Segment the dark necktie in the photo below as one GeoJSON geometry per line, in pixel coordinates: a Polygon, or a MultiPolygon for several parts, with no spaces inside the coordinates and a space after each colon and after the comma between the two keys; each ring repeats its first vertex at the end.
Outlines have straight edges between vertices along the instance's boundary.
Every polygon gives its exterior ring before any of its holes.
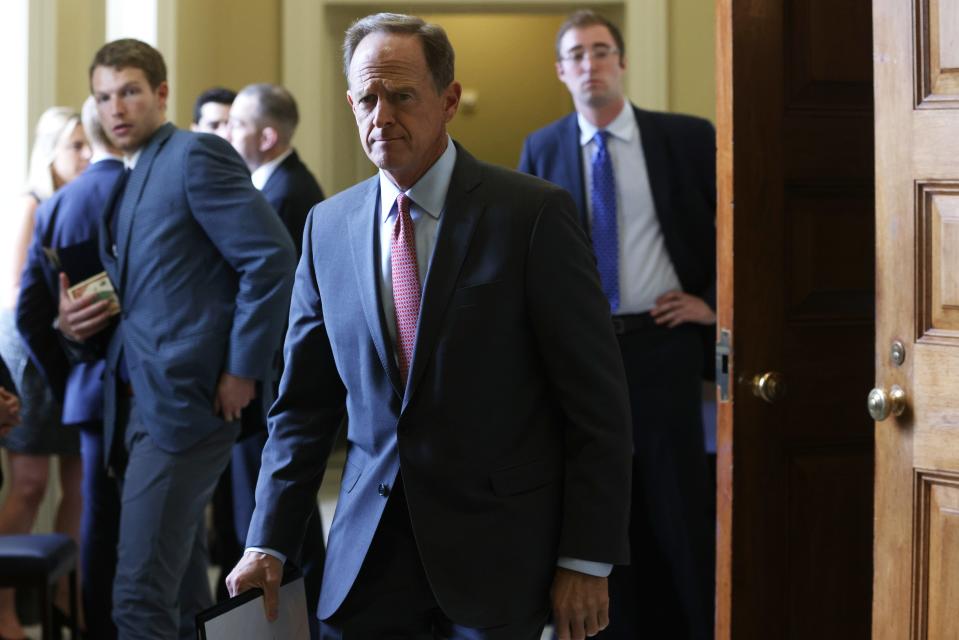
{"type": "Polygon", "coordinates": [[[596,144],[596,151],[591,162],[591,199],[593,219],[592,228],[592,236],[602,288],[608,299],[613,313],[618,310],[620,301],[619,284],[619,260],[618,229],[616,211],[616,186],[612,163],[607,146],[607,139],[610,134],[606,131],[597,131],[593,139],[596,144]]]}
{"type": "Polygon", "coordinates": [[[416,253],[414,227],[410,212],[411,201],[405,193],[400,193],[397,198],[397,218],[394,225],[391,240],[391,262],[393,295],[397,334],[397,355],[401,378],[405,385],[407,380],[414,350],[421,295],[416,253]]]}
{"type": "MultiPolygon", "coordinates": [[[[117,222],[127,184],[132,171],[130,168],[126,168],[118,180],[118,182],[114,189],[114,196],[111,209],[108,213],[109,217],[110,241],[110,249],[114,258],[118,258],[117,237],[117,231],[118,227],[117,222]]],[[[125,385],[129,385],[130,381],[128,369],[126,364],[124,351],[121,348],[117,364],[117,375],[121,383],[125,385]]]]}
{"type": "Polygon", "coordinates": [[[119,178],[114,189],[114,195],[111,209],[108,213],[109,217],[110,241],[111,252],[114,258],[118,257],[117,242],[117,220],[120,211],[126,188],[132,169],[126,168],[119,178]]]}

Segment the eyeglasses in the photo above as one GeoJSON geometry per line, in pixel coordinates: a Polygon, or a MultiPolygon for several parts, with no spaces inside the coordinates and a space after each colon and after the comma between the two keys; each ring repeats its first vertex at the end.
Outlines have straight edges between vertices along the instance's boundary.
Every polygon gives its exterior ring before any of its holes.
{"type": "Polygon", "coordinates": [[[591,61],[600,63],[615,55],[620,53],[618,49],[605,45],[597,45],[588,50],[581,48],[576,48],[559,57],[561,61],[577,65],[581,64],[588,57],[591,61]]]}

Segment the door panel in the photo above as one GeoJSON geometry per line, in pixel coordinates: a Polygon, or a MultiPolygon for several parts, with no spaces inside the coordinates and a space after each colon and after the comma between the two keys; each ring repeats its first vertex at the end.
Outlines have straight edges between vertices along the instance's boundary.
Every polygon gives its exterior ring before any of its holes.
{"type": "Polygon", "coordinates": [[[956,152],[959,122],[959,6],[939,0],[874,0],[876,104],[877,283],[876,388],[889,389],[896,384],[905,391],[907,409],[876,424],[876,513],[874,599],[874,638],[950,639],[959,636],[959,620],[955,607],[959,594],[959,302],[959,159],[956,152]],[[889,346],[895,339],[904,342],[906,358],[900,365],[889,357],[889,346]]]}
{"type": "Polygon", "coordinates": [[[730,332],[732,345],[730,401],[719,404],[718,478],[718,576],[717,639],[844,639],[869,638],[872,564],[873,427],[863,404],[874,375],[874,218],[871,23],[869,0],[720,0],[718,13],[719,139],[719,328],[730,332]],[[770,404],[752,395],[753,376],[768,371],[781,372],[788,392],[770,404]]]}

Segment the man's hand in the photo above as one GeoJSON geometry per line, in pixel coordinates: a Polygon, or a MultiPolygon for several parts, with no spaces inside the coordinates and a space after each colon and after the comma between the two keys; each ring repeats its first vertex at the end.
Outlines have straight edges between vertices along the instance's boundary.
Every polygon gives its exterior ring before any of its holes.
{"type": "Polygon", "coordinates": [[[278,558],[258,551],[246,551],[240,560],[227,577],[225,582],[231,598],[252,588],[261,588],[264,593],[264,607],[267,619],[272,622],[278,618],[278,594],[283,572],[282,564],[278,558]]]}
{"type": "Polygon", "coordinates": [[[593,637],[609,625],[609,604],[607,578],[597,577],[562,568],[557,568],[551,592],[555,629],[559,640],[583,640],[587,637],[593,637]]]}
{"type": "Polygon", "coordinates": [[[111,300],[99,300],[95,294],[89,293],[76,300],[71,300],[67,292],[70,286],[69,278],[62,271],[59,275],[60,292],[59,297],[59,329],[62,334],[75,342],[82,342],[105,328],[109,322],[110,318],[109,309],[111,300]]]}
{"type": "Polygon", "coordinates": [[[214,412],[223,416],[224,420],[231,421],[239,419],[242,411],[252,400],[255,396],[255,380],[232,375],[223,372],[218,383],[216,397],[214,401],[214,412]]]}
{"type": "Polygon", "coordinates": [[[671,291],[659,297],[656,301],[656,305],[650,312],[656,323],[660,325],[666,324],[670,329],[687,322],[708,325],[716,322],[715,312],[700,298],[681,291],[671,291]]]}

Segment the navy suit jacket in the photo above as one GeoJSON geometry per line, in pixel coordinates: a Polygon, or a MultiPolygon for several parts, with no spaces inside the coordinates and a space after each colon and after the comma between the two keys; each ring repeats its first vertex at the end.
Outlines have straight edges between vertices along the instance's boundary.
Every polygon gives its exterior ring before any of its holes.
{"type": "MultiPolygon", "coordinates": [[[[268,179],[261,192],[285,226],[293,242],[299,257],[301,251],[303,231],[307,215],[312,207],[324,199],[323,192],[314,176],[300,159],[294,150],[274,171],[268,179]]],[[[263,394],[258,391],[258,395],[242,413],[242,438],[255,433],[262,433],[266,427],[266,411],[269,407],[269,403],[265,403],[263,394]]],[[[251,477],[251,488],[256,479],[251,477]]]]}
{"type": "Polygon", "coordinates": [[[303,253],[297,270],[279,396],[273,407],[247,546],[269,547],[291,556],[298,545],[346,404],[349,447],[328,548],[318,615],[325,618],[337,610],[356,579],[386,504],[379,485],[392,485],[400,469],[412,526],[427,576],[442,610],[459,624],[483,628],[527,618],[545,609],[558,556],[612,563],[628,562],[627,535],[631,456],[629,407],[622,362],[588,242],[577,223],[570,195],[544,181],[479,162],[460,147],[424,288],[408,385],[401,383],[379,296],[379,179],[377,175],[315,206],[307,220],[303,253]]]}
{"type": "Polygon", "coordinates": [[[312,207],[324,199],[323,191],[313,175],[294,150],[274,171],[263,187],[262,193],[282,221],[295,245],[298,255],[301,250],[303,231],[307,215],[312,207]]]}
{"type": "Polygon", "coordinates": [[[17,304],[17,327],[24,339],[33,360],[63,403],[63,424],[84,424],[100,422],[103,412],[103,358],[88,362],[70,363],[52,324],[58,313],[59,287],[58,272],[44,254],[43,248],[59,249],[92,241],[95,250],[101,215],[123,169],[123,163],[117,159],[104,159],[93,164],[75,180],[58,191],[38,207],[33,240],[29,248],[17,304]]]}
{"type": "MultiPolygon", "coordinates": [[[[716,151],[715,132],[708,120],[685,115],[646,111],[633,106],[641,138],[653,200],[667,250],[684,291],[702,298],[714,309],[716,304],[716,243],[715,220],[716,197],[715,158],[716,151]]],[[[574,112],[529,135],[524,144],[518,169],[547,180],[568,190],[574,198],[584,229],[589,230],[587,203],[588,189],[584,183],[579,125],[574,112]]],[[[709,342],[714,342],[713,329],[709,329],[709,342]]]]}
{"type": "Polygon", "coordinates": [[[216,136],[180,131],[166,123],[147,142],[118,203],[111,203],[100,229],[100,256],[118,294],[123,312],[107,351],[104,428],[108,443],[112,441],[116,420],[118,363],[122,350],[137,403],[151,436],[162,449],[174,452],[188,448],[225,424],[213,411],[217,382],[224,372],[261,381],[265,394],[272,390],[273,357],[279,346],[292,284],[296,253],[285,229],[251,181],[248,170],[229,144],[216,136]],[[109,228],[115,214],[116,239],[109,228]]]}

